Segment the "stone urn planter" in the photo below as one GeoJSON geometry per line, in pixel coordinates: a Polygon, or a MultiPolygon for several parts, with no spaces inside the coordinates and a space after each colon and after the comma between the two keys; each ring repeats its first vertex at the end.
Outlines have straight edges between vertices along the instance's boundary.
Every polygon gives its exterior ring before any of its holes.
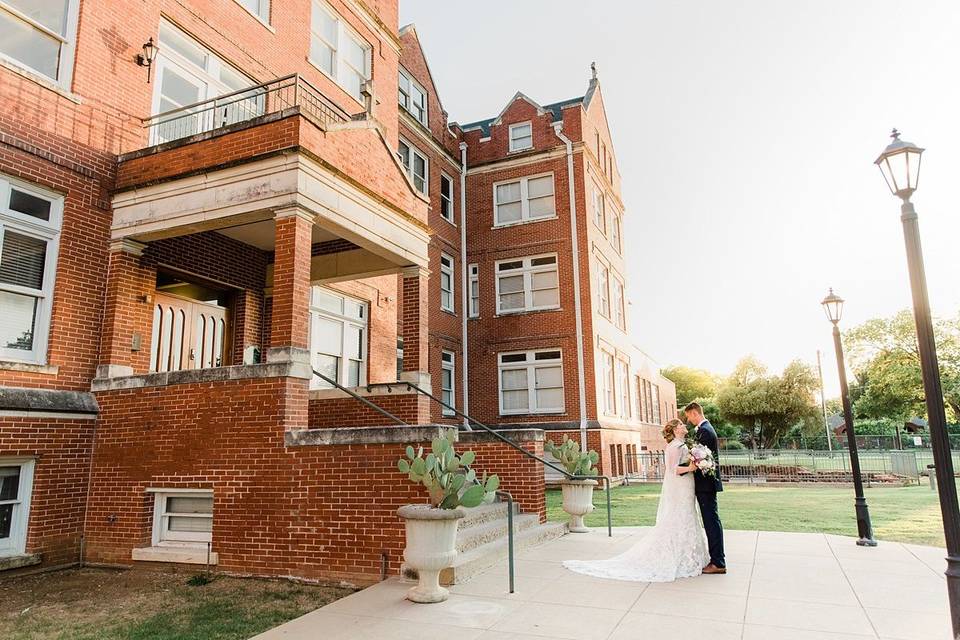
{"type": "Polygon", "coordinates": [[[442,570],[452,565],[457,556],[456,541],[459,522],[467,513],[462,509],[441,509],[425,505],[405,505],[397,510],[397,514],[405,520],[406,534],[406,547],[404,551],[404,559],[407,565],[418,572],[418,584],[409,590],[406,596],[408,600],[418,603],[433,603],[445,601],[448,596],[448,590],[439,584],[439,577],[442,570]]]}
{"type": "Polygon", "coordinates": [[[562,496],[563,500],[562,505],[563,510],[571,516],[569,527],[569,531],[573,533],[585,533],[590,531],[584,524],[583,517],[595,510],[592,501],[593,488],[598,485],[597,481],[590,479],[581,480],[566,480],[561,483],[562,496]]]}

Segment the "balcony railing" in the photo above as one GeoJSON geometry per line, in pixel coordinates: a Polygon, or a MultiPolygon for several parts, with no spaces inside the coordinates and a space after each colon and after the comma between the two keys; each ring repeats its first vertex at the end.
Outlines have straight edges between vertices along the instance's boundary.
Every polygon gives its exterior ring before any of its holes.
{"type": "Polygon", "coordinates": [[[280,78],[154,115],[144,121],[144,126],[148,132],[148,145],[152,146],[184,139],[214,130],[248,121],[270,114],[281,113],[295,109],[303,116],[324,130],[331,124],[345,122],[351,119],[350,115],[328,99],[315,87],[296,73],[280,78]]]}

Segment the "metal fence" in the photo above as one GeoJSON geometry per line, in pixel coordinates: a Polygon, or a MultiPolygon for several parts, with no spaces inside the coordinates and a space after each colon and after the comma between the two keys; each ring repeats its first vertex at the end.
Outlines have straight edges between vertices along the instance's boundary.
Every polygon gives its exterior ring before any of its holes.
{"type": "MultiPolygon", "coordinates": [[[[901,449],[908,450],[931,449],[931,440],[928,434],[916,434],[902,433],[898,435],[856,435],[858,449],[894,450],[901,449]]],[[[779,441],[773,448],[780,450],[835,450],[847,448],[847,435],[832,436],[829,442],[826,436],[802,436],[786,437],[779,441]]],[[[740,450],[746,446],[739,439],[727,438],[719,438],[720,450],[733,449],[740,450]]],[[[960,435],[949,435],[951,446],[956,449],[960,449],[960,435]]]]}
{"type": "MultiPolygon", "coordinates": [[[[720,452],[720,467],[724,482],[753,484],[772,483],[850,483],[853,479],[848,451],[844,450],[741,450],[720,452]]],[[[862,480],[866,484],[917,484],[928,471],[927,466],[933,464],[932,452],[928,450],[866,450],[859,453],[862,480]]],[[[646,452],[636,453],[634,467],[637,471],[628,475],[629,481],[660,482],[666,473],[663,452],[646,452]]],[[[960,465],[960,453],[954,452],[954,466],[960,465]]]]}

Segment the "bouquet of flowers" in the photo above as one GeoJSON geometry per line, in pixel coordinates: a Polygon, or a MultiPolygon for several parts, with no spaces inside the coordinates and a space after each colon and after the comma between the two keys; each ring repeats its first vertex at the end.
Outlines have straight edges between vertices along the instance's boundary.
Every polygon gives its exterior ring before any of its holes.
{"type": "Polygon", "coordinates": [[[706,476],[714,476],[716,464],[711,451],[708,447],[702,444],[695,444],[690,450],[690,454],[695,462],[697,468],[706,476]]]}

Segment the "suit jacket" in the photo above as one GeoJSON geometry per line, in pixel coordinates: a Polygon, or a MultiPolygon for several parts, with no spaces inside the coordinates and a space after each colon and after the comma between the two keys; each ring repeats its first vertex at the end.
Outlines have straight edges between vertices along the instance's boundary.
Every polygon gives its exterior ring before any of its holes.
{"type": "Polygon", "coordinates": [[[718,448],[718,438],[715,430],[709,421],[704,421],[699,427],[696,432],[696,441],[700,444],[707,446],[712,452],[716,465],[713,476],[708,476],[699,470],[694,471],[695,489],[695,493],[713,493],[723,491],[720,469],[720,462],[718,448]]]}

